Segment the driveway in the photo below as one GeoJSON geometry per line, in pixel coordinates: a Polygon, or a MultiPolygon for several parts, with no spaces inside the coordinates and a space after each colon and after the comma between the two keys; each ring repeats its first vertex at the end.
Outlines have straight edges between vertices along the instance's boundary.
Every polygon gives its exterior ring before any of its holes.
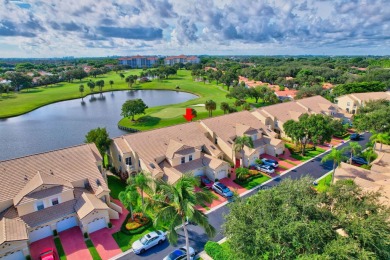
{"type": "MultiPolygon", "coordinates": [[[[323,156],[329,152],[328,150],[326,153],[296,168],[281,176],[281,180],[288,178],[297,179],[307,175],[311,176],[313,179],[317,179],[327,173],[332,169],[332,162],[328,162],[324,164],[320,163],[323,156]]],[[[185,243],[183,234],[180,230],[178,244],[175,246],[170,245],[163,248],[159,247],[153,248],[147,251],[145,255],[138,256],[133,253],[129,253],[116,259],[126,260],[131,259],[161,260],[167,255],[175,249],[184,245],[185,243]]],[[[219,241],[224,237],[222,229],[222,226],[224,222],[224,215],[229,214],[229,208],[225,205],[207,214],[209,219],[209,223],[215,227],[217,231],[216,236],[210,240],[219,241]]],[[[205,234],[202,228],[198,226],[188,225],[190,240],[190,244],[197,252],[203,251],[205,243],[209,240],[205,234]]],[[[365,133],[362,139],[357,142],[364,147],[369,140],[370,134],[365,133]]],[[[256,189],[243,196],[245,198],[255,194],[259,191],[256,189]]],[[[278,185],[280,181],[274,180],[267,184],[269,186],[273,186],[278,185]]],[[[348,145],[347,142],[336,148],[340,149],[348,145]]]]}
{"type": "Polygon", "coordinates": [[[34,242],[30,244],[30,251],[31,259],[34,260],[39,260],[40,258],[40,254],[47,250],[48,249],[54,249],[58,258],[57,250],[55,245],[53,236],[51,236],[34,242]]]}
{"type": "Polygon", "coordinates": [[[80,260],[78,259],[92,260],[92,257],[84,241],[84,238],[80,228],[77,226],[59,233],[59,236],[66,256],[67,260],[80,260]]]}

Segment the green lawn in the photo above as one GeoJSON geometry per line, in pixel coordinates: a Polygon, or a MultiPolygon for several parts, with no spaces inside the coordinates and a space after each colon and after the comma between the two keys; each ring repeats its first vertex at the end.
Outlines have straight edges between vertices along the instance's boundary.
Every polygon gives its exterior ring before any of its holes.
{"type": "Polygon", "coordinates": [[[315,189],[320,192],[324,192],[330,187],[332,176],[332,174],[328,174],[325,178],[323,178],[319,181],[317,186],[315,186],[315,189]]]}
{"type": "Polygon", "coordinates": [[[120,180],[120,178],[114,175],[109,175],[107,176],[108,182],[108,186],[111,192],[110,193],[111,197],[115,199],[118,199],[119,193],[124,190],[125,190],[126,186],[126,184],[120,180]]]}
{"type": "Polygon", "coordinates": [[[152,226],[151,226],[143,232],[139,234],[131,235],[127,235],[123,233],[120,231],[116,233],[112,234],[113,237],[117,243],[120,248],[123,252],[130,249],[133,242],[139,239],[143,236],[148,233],[156,230],[157,229],[152,226]]]}
{"type": "MultiPolygon", "coordinates": [[[[85,90],[83,94],[84,97],[90,94],[90,90],[86,84],[90,80],[96,81],[97,80],[104,80],[106,84],[103,90],[104,92],[114,90],[124,90],[128,89],[127,83],[121,79],[119,75],[114,72],[103,75],[101,75],[96,78],[87,77],[81,81],[77,80],[70,83],[66,82],[62,82],[57,84],[46,87],[38,87],[29,90],[25,89],[18,93],[4,94],[0,95],[0,119],[23,114],[45,105],[61,101],[72,99],[80,98],[79,85],[83,84],[85,90]],[[110,79],[115,82],[112,89],[108,83],[110,79]]],[[[142,71],[139,69],[135,69],[124,72],[125,76],[133,74],[138,74],[142,71]]],[[[95,93],[99,90],[95,87],[95,93]]]]}
{"type": "Polygon", "coordinates": [[[302,154],[292,153],[291,156],[293,158],[302,161],[306,161],[311,159],[316,156],[324,152],[325,152],[325,150],[317,147],[316,150],[312,150],[308,151],[305,152],[305,156],[300,155],[302,154]]]}
{"type": "Polygon", "coordinates": [[[254,177],[249,181],[248,182],[240,183],[239,185],[249,190],[265,182],[270,179],[270,178],[264,175],[260,174],[258,176],[254,177]]]}
{"type": "Polygon", "coordinates": [[[63,248],[59,237],[57,237],[54,239],[54,243],[55,243],[58,254],[61,260],[65,260],[67,259],[63,248]]]}
{"type": "Polygon", "coordinates": [[[85,242],[88,248],[93,259],[94,260],[102,260],[102,259],[98,253],[95,247],[90,239],[86,240],[85,242]]]}

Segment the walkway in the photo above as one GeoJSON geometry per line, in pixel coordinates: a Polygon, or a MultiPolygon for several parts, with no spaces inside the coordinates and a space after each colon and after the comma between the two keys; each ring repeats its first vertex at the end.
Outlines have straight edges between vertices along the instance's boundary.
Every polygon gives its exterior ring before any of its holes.
{"type": "Polygon", "coordinates": [[[78,259],[92,260],[92,257],[84,241],[84,238],[80,228],[77,226],[59,233],[59,236],[66,256],[67,260],[80,260],[78,259]]]}

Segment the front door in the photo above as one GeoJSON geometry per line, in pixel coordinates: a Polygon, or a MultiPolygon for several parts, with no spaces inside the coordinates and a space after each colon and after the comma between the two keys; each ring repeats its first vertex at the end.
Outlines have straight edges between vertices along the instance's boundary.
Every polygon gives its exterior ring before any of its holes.
{"type": "Polygon", "coordinates": [[[236,168],[240,167],[240,159],[237,159],[236,157],[236,168]]]}

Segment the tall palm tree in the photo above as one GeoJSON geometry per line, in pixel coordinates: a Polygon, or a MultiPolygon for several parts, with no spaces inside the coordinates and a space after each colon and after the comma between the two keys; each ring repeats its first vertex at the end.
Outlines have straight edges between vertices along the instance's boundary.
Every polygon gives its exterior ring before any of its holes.
{"type": "Polygon", "coordinates": [[[123,73],[120,73],[119,76],[120,76],[122,80],[126,77],[125,76],[123,73]]]}
{"type": "MultiPolygon", "coordinates": [[[[210,224],[209,224],[207,215],[196,209],[195,206],[212,202],[212,196],[210,191],[205,190],[195,191],[195,187],[199,185],[199,180],[189,174],[185,174],[174,184],[169,184],[161,180],[156,180],[156,193],[148,199],[148,206],[156,210],[155,224],[161,223],[168,227],[168,239],[171,243],[176,244],[178,238],[178,234],[176,228],[180,225],[182,225],[185,237],[186,245],[186,251],[189,252],[189,237],[186,225],[186,221],[194,222],[204,228],[206,234],[210,237],[215,236],[215,228],[210,224]]],[[[187,253],[187,260],[191,258],[187,253]]]]}
{"type": "Polygon", "coordinates": [[[216,102],[212,100],[207,100],[205,103],[205,107],[206,109],[209,113],[209,117],[212,117],[212,111],[215,110],[216,110],[216,102]]]}
{"type": "Polygon", "coordinates": [[[111,87],[111,90],[114,83],[114,81],[112,80],[110,80],[109,83],[111,87]]]}
{"type": "Polygon", "coordinates": [[[340,166],[341,162],[347,158],[343,155],[345,151],[345,149],[343,149],[337,150],[336,148],[332,148],[331,152],[327,154],[322,158],[321,162],[333,161],[333,170],[332,179],[331,183],[333,184],[335,175],[335,169],[336,171],[337,166],[340,166]]]}
{"type": "Polygon", "coordinates": [[[90,89],[90,90],[92,94],[95,87],[95,83],[93,81],[89,81],[87,84],[90,89]]]}
{"type": "Polygon", "coordinates": [[[131,218],[133,220],[134,220],[134,216],[133,207],[134,207],[138,204],[137,203],[139,196],[139,194],[135,185],[131,184],[126,187],[125,191],[121,191],[118,196],[123,205],[130,210],[131,218]]]}
{"type": "Polygon", "coordinates": [[[376,133],[372,135],[370,139],[374,143],[373,147],[375,148],[375,144],[378,143],[380,143],[380,152],[382,149],[382,145],[385,144],[389,144],[390,142],[390,137],[388,133],[376,133]]]}
{"type": "Polygon", "coordinates": [[[360,151],[361,153],[362,147],[359,143],[355,142],[350,142],[348,147],[347,148],[350,152],[350,164],[352,164],[352,157],[357,155],[360,151]]]}
{"type": "Polygon", "coordinates": [[[246,146],[250,148],[253,148],[253,141],[251,137],[245,135],[241,137],[240,136],[236,137],[236,138],[234,141],[233,151],[235,152],[239,152],[242,160],[243,165],[241,166],[244,166],[244,147],[246,146]]]}
{"type": "Polygon", "coordinates": [[[83,100],[83,95],[84,89],[84,85],[80,84],[82,85],[79,85],[79,91],[82,97],[82,102],[83,100]]]}
{"type": "Polygon", "coordinates": [[[221,110],[225,111],[224,112],[225,115],[226,113],[229,109],[229,104],[226,102],[222,102],[220,105],[221,110]]]}
{"type": "Polygon", "coordinates": [[[149,190],[150,190],[150,186],[152,182],[152,180],[150,175],[151,174],[143,171],[141,171],[135,176],[133,182],[136,187],[140,189],[141,199],[142,212],[144,212],[144,191],[149,190]]]}

